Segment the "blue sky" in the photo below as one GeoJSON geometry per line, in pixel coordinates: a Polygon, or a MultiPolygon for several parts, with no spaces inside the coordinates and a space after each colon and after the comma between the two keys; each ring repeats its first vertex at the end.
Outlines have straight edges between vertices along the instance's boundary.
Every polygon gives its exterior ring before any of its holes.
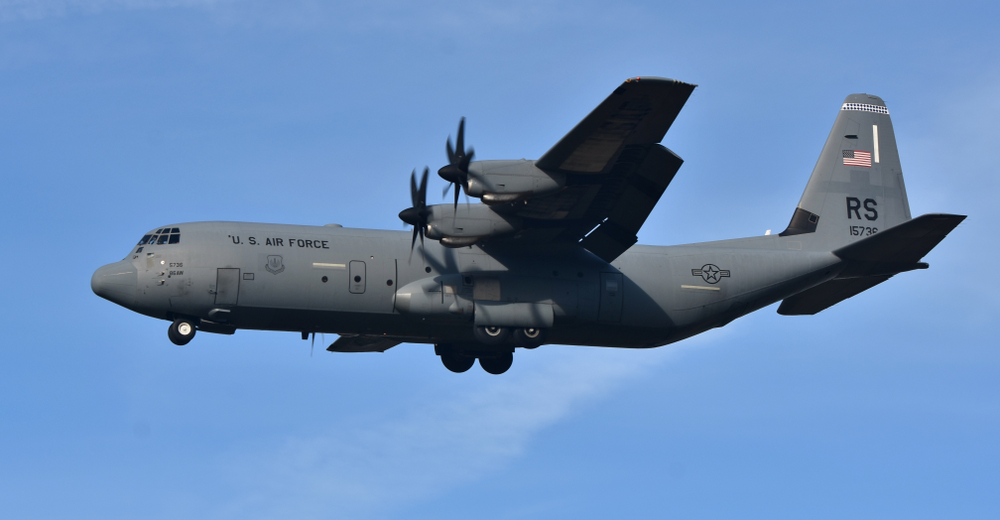
{"type": "Polygon", "coordinates": [[[604,518],[609,516],[711,518],[993,518],[1000,507],[1000,364],[995,329],[1000,304],[991,280],[998,253],[996,157],[1000,133],[1000,9],[994,3],[844,2],[833,4],[710,2],[672,5],[662,2],[352,2],[220,0],[0,0],[0,189],[3,345],[0,349],[0,508],[8,518],[604,518]],[[687,161],[640,233],[640,243],[667,245],[758,234],[786,226],[845,95],[862,91],[883,96],[893,116],[912,212],[958,212],[971,216],[926,258],[932,269],[908,273],[814,317],[781,317],[773,306],[680,344],[644,351],[549,346],[520,354],[505,376],[447,373],[429,346],[403,345],[383,354],[334,355],[286,333],[203,334],[183,349],[167,341],[166,324],[131,313],[91,294],[89,276],[100,265],[120,259],[143,233],[165,223],[219,219],[403,229],[396,214],[407,205],[410,170],[444,165],[444,142],[463,115],[478,159],[537,158],[628,76],[664,75],[700,85],[663,142],[687,161]]]}

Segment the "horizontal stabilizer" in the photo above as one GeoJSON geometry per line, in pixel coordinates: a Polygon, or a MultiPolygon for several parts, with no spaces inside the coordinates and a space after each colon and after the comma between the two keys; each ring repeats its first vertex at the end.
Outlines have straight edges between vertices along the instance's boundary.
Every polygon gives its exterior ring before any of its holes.
{"type": "Polygon", "coordinates": [[[939,214],[926,214],[895,226],[836,250],[832,252],[847,263],[847,267],[838,277],[843,278],[889,274],[893,274],[927,266],[917,263],[966,217],[961,215],[939,214]]]}
{"type": "Polygon", "coordinates": [[[356,336],[342,336],[329,346],[327,350],[333,352],[383,352],[403,342],[403,339],[385,336],[354,335],[356,336]]]}
{"type": "Polygon", "coordinates": [[[812,315],[858,294],[887,280],[892,276],[899,273],[928,267],[919,261],[967,217],[960,215],[938,214],[927,214],[905,222],[832,252],[844,261],[845,266],[837,278],[785,299],[776,311],[783,315],[812,315]]]}
{"type": "Polygon", "coordinates": [[[876,276],[872,277],[845,279],[837,279],[829,281],[784,300],[777,310],[778,314],[785,315],[813,315],[840,302],[856,295],[887,280],[891,276],[876,276]]]}

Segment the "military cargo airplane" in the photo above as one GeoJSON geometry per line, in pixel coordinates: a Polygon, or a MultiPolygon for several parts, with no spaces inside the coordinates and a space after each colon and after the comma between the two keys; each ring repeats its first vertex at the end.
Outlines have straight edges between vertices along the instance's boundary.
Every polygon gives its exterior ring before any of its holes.
{"type": "Polygon", "coordinates": [[[301,332],[303,340],[320,332],[340,335],[327,349],[338,352],[382,352],[401,343],[433,344],[446,369],[464,373],[476,362],[492,375],[508,371],[516,348],[533,349],[545,343],[632,348],[656,347],[682,340],[779,301],[778,314],[812,315],[904,272],[929,267],[920,260],[965,218],[961,215],[931,214],[911,218],[889,112],[881,98],[863,93],[847,96],[787,228],[779,234],[667,247],[636,245],[638,232],[683,161],[660,143],[696,86],[664,78],[629,78],[538,160],[473,160],[474,151],[465,147],[463,117],[454,146],[446,139],[448,163],[437,173],[453,187],[454,203],[427,205],[428,169],[410,175],[411,206],[399,214],[413,232],[239,222],[200,222],[160,226],[145,234],[124,260],[103,266],[94,273],[91,284],[95,294],[141,314],[170,321],[167,337],[178,346],[190,342],[197,331],[226,334],[245,329],[301,332]],[[459,191],[481,202],[459,204],[459,191]]]}

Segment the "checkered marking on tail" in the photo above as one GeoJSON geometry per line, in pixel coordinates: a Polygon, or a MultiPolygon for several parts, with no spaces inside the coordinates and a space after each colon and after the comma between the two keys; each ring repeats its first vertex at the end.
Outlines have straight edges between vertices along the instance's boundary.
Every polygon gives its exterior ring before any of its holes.
{"type": "Polygon", "coordinates": [[[860,111],[884,114],[888,115],[889,111],[886,107],[877,105],[858,103],[844,103],[841,110],[860,111]]]}

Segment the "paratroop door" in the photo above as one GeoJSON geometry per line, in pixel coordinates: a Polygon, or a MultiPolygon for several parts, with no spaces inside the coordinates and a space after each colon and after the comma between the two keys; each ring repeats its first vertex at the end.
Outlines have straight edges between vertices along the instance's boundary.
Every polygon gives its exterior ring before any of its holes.
{"type": "Polygon", "coordinates": [[[623,292],[623,275],[619,273],[601,273],[600,287],[601,291],[598,320],[601,322],[615,323],[620,322],[622,310],[623,292]]]}
{"type": "Polygon", "coordinates": [[[350,261],[349,274],[350,278],[349,283],[349,287],[350,293],[358,294],[362,294],[365,292],[366,282],[365,278],[366,272],[366,266],[364,261],[350,261]]]}
{"type": "Polygon", "coordinates": [[[221,306],[237,306],[240,278],[240,269],[236,268],[219,268],[217,271],[217,280],[215,304],[221,306]]]}

